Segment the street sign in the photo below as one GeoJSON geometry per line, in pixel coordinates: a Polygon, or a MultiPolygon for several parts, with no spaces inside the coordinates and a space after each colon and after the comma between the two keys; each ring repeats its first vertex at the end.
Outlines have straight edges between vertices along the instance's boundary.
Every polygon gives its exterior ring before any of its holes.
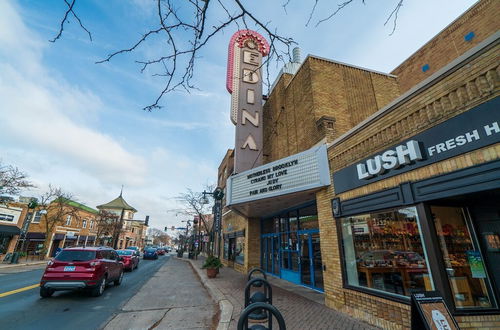
{"type": "Polygon", "coordinates": [[[67,233],[66,231],[66,236],[69,237],[74,237],[75,236],[75,232],[68,231],[67,233]]]}
{"type": "Polygon", "coordinates": [[[219,231],[221,226],[222,212],[222,204],[221,200],[216,199],[215,202],[213,209],[214,219],[214,230],[218,232],[219,231]]]}

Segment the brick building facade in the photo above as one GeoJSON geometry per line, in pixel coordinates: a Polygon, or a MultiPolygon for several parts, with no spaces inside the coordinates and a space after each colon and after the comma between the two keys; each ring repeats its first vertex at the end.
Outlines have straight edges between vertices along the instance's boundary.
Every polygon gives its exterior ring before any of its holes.
{"type": "Polygon", "coordinates": [[[462,328],[500,328],[499,264],[500,238],[500,120],[498,99],[500,78],[497,12],[500,5],[495,1],[485,0],[477,3],[389,74],[379,72],[309,55],[294,74],[283,73],[277,80],[263,110],[263,165],[242,173],[230,172],[232,160],[230,150],[219,168],[219,185],[226,189],[227,199],[223,214],[224,262],[243,273],[256,266],[277,277],[324,292],[326,305],[387,329],[407,328],[410,324],[410,294],[438,289],[462,328]],[[325,166],[329,177],[323,179],[325,166]],[[322,158],[323,148],[328,156],[322,158]]]}

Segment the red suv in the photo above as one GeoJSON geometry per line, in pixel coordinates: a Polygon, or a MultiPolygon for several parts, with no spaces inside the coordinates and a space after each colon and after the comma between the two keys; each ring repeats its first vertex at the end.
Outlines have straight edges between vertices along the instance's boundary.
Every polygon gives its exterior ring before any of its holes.
{"type": "Polygon", "coordinates": [[[44,298],[49,297],[57,290],[61,290],[84,289],[89,290],[92,296],[101,296],[107,284],[113,281],[115,285],[120,285],[123,278],[123,259],[119,256],[115,250],[108,247],[76,247],[62,250],[56,257],[49,262],[41,279],[40,286],[40,296],[44,298]]]}

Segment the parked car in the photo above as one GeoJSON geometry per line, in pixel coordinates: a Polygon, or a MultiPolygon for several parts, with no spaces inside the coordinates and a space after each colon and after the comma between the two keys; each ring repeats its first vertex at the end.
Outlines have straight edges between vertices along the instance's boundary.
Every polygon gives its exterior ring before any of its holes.
{"type": "Polygon", "coordinates": [[[131,271],[134,269],[138,268],[140,258],[139,257],[139,252],[134,250],[125,249],[123,250],[117,250],[118,255],[122,257],[123,259],[124,270],[128,270],[131,271]]]}
{"type": "Polygon", "coordinates": [[[158,259],[158,254],[157,249],[151,248],[147,248],[144,253],[143,255],[143,259],[158,259]]]}
{"type": "Polygon", "coordinates": [[[165,248],[161,247],[157,249],[158,256],[159,255],[165,255],[166,251],[165,252],[165,248]]]}
{"type": "Polygon", "coordinates": [[[121,284],[123,277],[123,258],[119,256],[114,249],[107,247],[76,247],[63,249],[56,257],[49,261],[40,282],[40,296],[44,298],[50,297],[55,291],[64,290],[84,289],[90,291],[92,296],[101,296],[107,285],[112,282],[117,286],[121,284]]]}
{"type": "Polygon", "coordinates": [[[127,247],[124,249],[137,251],[139,252],[140,251],[139,247],[135,246],[128,246],[130,247],[127,247]]]}

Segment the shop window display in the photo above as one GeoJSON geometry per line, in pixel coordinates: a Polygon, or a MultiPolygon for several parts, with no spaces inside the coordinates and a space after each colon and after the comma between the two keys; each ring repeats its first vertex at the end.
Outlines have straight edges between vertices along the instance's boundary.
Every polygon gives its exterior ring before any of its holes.
{"type": "Polygon", "coordinates": [[[472,238],[471,232],[466,220],[466,213],[464,209],[456,207],[431,206],[431,211],[442,255],[454,301],[456,307],[461,309],[470,308],[489,308],[494,307],[489,291],[490,285],[481,252],[472,238]]]}
{"type": "Polygon", "coordinates": [[[408,297],[411,293],[433,290],[433,282],[428,268],[418,221],[417,211],[415,207],[400,209],[354,216],[341,219],[346,272],[349,285],[377,290],[408,297]]]}
{"type": "Polygon", "coordinates": [[[235,249],[234,253],[235,257],[235,262],[239,264],[244,264],[244,259],[245,259],[244,255],[245,237],[237,237],[236,240],[235,245],[235,249]]]}

